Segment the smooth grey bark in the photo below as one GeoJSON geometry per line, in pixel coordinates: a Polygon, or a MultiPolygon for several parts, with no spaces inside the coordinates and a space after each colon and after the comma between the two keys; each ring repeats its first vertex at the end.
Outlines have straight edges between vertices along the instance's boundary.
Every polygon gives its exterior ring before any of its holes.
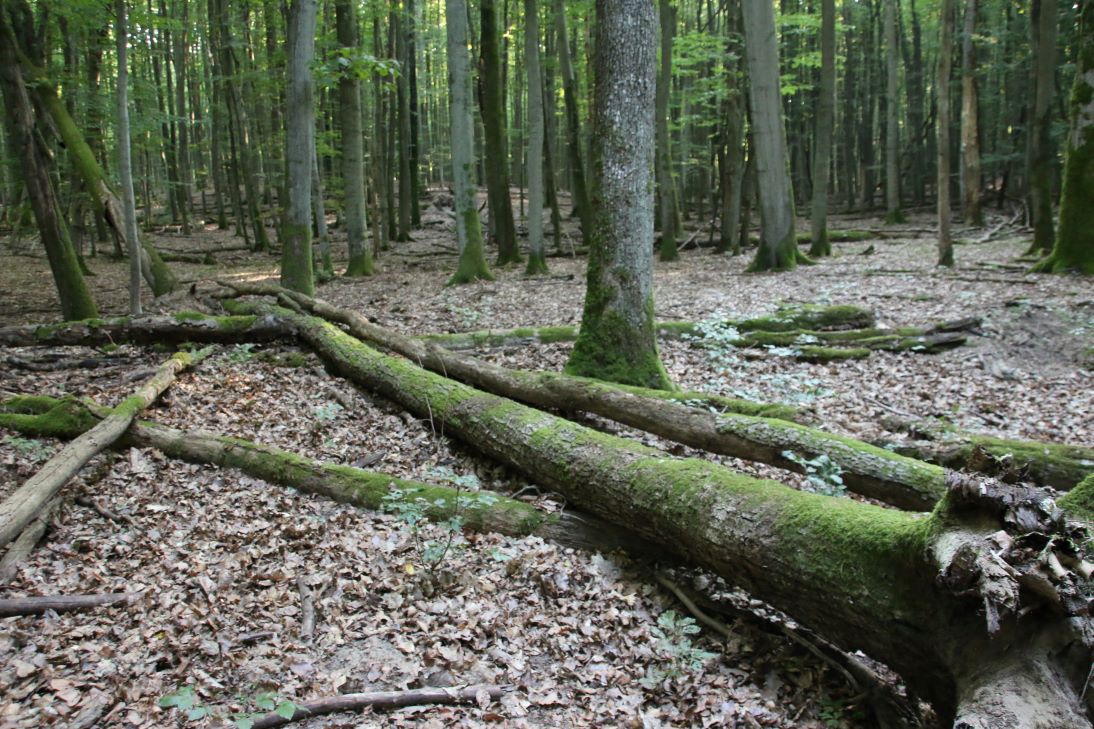
{"type": "MultiPolygon", "coordinates": [[[[364,178],[364,159],[362,129],[361,82],[356,73],[350,70],[341,75],[338,82],[339,112],[342,133],[341,140],[342,169],[344,184],[344,201],[343,214],[346,221],[349,261],[345,275],[349,277],[370,275],[374,272],[371,251],[366,241],[367,226],[364,178]]],[[[355,0],[337,0],[335,5],[337,38],[339,45],[345,48],[357,48],[359,43],[359,32],[355,0]]]]}
{"type": "Polygon", "coordinates": [[[544,138],[543,86],[539,57],[539,32],[537,3],[533,0],[524,0],[525,18],[525,63],[527,75],[528,112],[527,169],[529,206],[527,219],[528,223],[529,255],[526,272],[530,274],[544,273],[547,269],[545,255],[543,226],[544,186],[543,164],[544,138]]]}
{"type": "Polygon", "coordinates": [[[647,387],[668,388],[670,384],[656,348],[652,288],[654,107],[657,23],[653,5],[649,0],[597,0],[592,147],[592,229],[586,233],[590,249],[585,302],[579,335],[566,367],[569,373],[647,387]]]}
{"type": "Polygon", "coordinates": [[[311,233],[311,203],[312,161],[315,143],[315,125],[313,101],[313,84],[309,67],[314,55],[317,8],[318,0],[293,0],[290,17],[288,67],[286,154],[287,159],[288,203],[283,231],[283,249],[281,273],[281,283],[287,288],[309,294],[314,293],[314,280],[311,233]]]}
{"type": "Polygon", "coordinates": [[[717,252],[740,254],[741,207],[745,165],[745,132],[746,103],[744,99],[745,70],[742,63],[741,18],[740,7],[729,11],[727,22],[728,46],[725,60],[727,85],[722,122],[723,137],[720,164],[721,222],[717,252]]]}
{"type": "Polygon", "coordinates": [[[141,254],[136,221],[136,207],[132,176],[130,132],[128,101],[128,75],[127,52],[128,41],[126,0],[115,0],[116,20],[115,28],[117,59],[117,125],[119,165],[119,177],[121,185],[124,223],[128,247],[129,267],[129,312],[131,316],[139,316],[142,312],[140,296],[141,270],[141,254]]]}
{"type": "Polygon", "coordinates": [[[761,216],[760,245],[749,270],[756,271],[789,269],[796,266],[798,255],[794,224],[794,203],[789,174],[786,136],[780,91],[780,69],[774,10],[771,0],[743,0],[743,13],[750,86],[751,130],[761,216]]]}
{"type": "Polygon", "coordinates": [[[499,23],[499,10],[495,0],[480,0],[481,37],[480,42],[480,103],[484,135],[484,156],[491,232],[498,249],[497,265],[520,262],[521,255],[517,245],[508,171],[508,141],[505,96],[503,86],[505,60],[500,47],[500,37],[504,23],[499,23]]]}
{"type": "Polygon", "coordinates": [[[568,147],[573,185],[572,202],[574,210],[580,219],[583,235],[587,236],[591,227],[591,213],[586,174],[586,166],[580,127],[577,98],[578,94],[577,83],[570,52],[566,24],[564,0],[556,0],[554,7],[554,19],[557,42],[559,69],[562,78],[566,125],[570,140],[568,147]]]}
{"type": "Polygon", "coordinates": [[[830,255],[831,249],[827,229],[828,187],[834,127],[835,91],[835,0],[821,0],[821,25],[820,36],[821,58],[820,80],[818,92],[814,158],[813,163],[813,193],[811,211],[811,239],[810,256],[830,255]]]}
{"type": "Polygon", "coordinates": [[[398,224],[396,241],[409,241],[413,215],[413,199],[417,194],[412,185],[412,131],[409,80],[409,54],[407,9],[401,7],[391,11],[392,25],[391,31],[395,37],[396,54],[401,70],[396,80],[397,129],[399,141],[398,150],[398,224]]]}
{"type": "Polygon", "coordinates": [[[884,0],[884,40],[886,48],[886,127],[885,168],[886,222],[891,223],[901,222],[905,219],[901,209],[899,180],[900,170],[899,157],[900,153],[899,134],[899,106],[900,102],[896,14],[896,0],[884,0]]]}
{"type": "Polygon", "coordinates": [[[669,131],[669,100],[672,77],[672,58],[677,16],[676,8],[671,0],[659,0],[660,42],[661,55],[655,98],[656,127],[655,160],[658,195],[659,224],[661,235],[658,258],[662,261],[675,260],[678,256],[677,239],[677,222],[675,182],[672,170],[671,139],[669,131]]]}
{"type": "Polygon", "coordinates": [[[449,284],[466,283],[475,280],[492,278],[485,259],[480,220],[475,202],[475,189],[472,184],[472,173],[474,166],[474,133],[471,106],[471,82],[468,46],[468,25],[466,0],[446,0],[447,55],[454,199],[459,255],[458,267],[449,284]]]}
{"type": "Polygon", "coordinates": [[[329,233],[326,222],[326,216],[324,196],[318,161],[318,151],[313,148],[311,167],[312,188],[311,193],[313,209],[315,232],[318,239],[318,258],[320,266],[320,277],[328,278],[333,276],[333,265],[331,253],[329,233]]]}

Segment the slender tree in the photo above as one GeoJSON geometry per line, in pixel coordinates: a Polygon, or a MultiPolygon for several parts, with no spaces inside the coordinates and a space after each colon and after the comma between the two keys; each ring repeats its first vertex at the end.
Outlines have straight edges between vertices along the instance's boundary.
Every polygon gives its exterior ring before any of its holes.
{"type": "Polygon", "coordinates": [[[659,0],[660,42],[661,57],[657,81],[655,105],[656,123],[656,166],[657,186],[659,191],[658,204],[661,239],[659,249],[660,261],[670,261],[678,258],[676,213],[675,206],[675,190],[669,129],[669,103],[672,78],[672,59],[677,20],[677,12],[672,0],[659,0]]]}
{"type": "MultiPolygon", "coordinates": [[[[349,260],[345,275],[349,277],[372,275],[373,263],[370,247],[366,244],[366,229],[363,140],[360,78],[355,69],[347,69],[339,76],[338,87],[341,132],[342,136],[340,149],[342,158],[344,191],[344,214],[346,222],[349,260]]],[[[352,54],[359,47],[359,34],[355,0],[337,0],[335,5],[337,39],[340,46],[352,54]]]]}
{"type": "Polygon", "coordinates": [[[472,183],[472,172],[475,166],[471,90],[471,75],[468,48],[468,21],[466,0],[446,0],[447,53],[454,201],[459,255],[458,268],[449,281],[449,285],[493,278],[486,263],[479,216],[475,202],[475,189],[472,183]]]}
{"type": "Polygon", "coordinates": [[[138,317],[142,312],[140,293],[141,270],[140,257],[141,253],[136,220],[136,205],[132,177],[128,96],[128,65],[127,52],[128,40],[126,0],[115,0],[116,23],[115,27],[117,60],[117,121],[119,176],[121,184],[124,222],[128,244],[129,268],[129,314],[138,317]]]}
{"type": "Polygon", "coordinates": [[[544,244],[543,223],[544,193],[543,157],[544,147],[544,135],[543,88],[539,57],[539,37],[538,10],[535,0],[524,0],[525,20],[525,62],[527,77],[528,115],[529,130],[527,148],[529,257],[526,269],[526,274],[538,274],[547,272],[544,244]]]}
{"type": "Polygon", "coordinates": [[[1094,274],[1094,0],[1083,0],[1079,6],[1079,25],[1076,38],[1077,66],[1070,97],[1070,121],[1065,146],[1065,163],[1060,205],[1059,224],[1053,253],[1036,266],[1036,270],[1048,272],[1075,270],[1088,274],[1094,274]]]}
{"type": "Polygon", "coordinates": [[[755,155],[761,218],[760,246],[750,267],[751,271],[794,269],[799,259],[794,223],[794,204],[788,168],[787,146],[780,91],[778,40],[775,30],[774,8],[770,0],[743,0],[743,15],[750,83],[750,103],[752,127],[752,149],[755,155]]]}
{"type": "Polygon", "coordinates": [[[975,39],[977,12],[977,0],[966,0],[964,16],[962,43],[962,110],[961,117],[962,183],[964,220],[966,224],[980,226],[984,223],[981,203],[981,167],[979,135],[979,100],[976,76],[977,66],[975,39]]]}
{"type": "Polygon", "coordinates": [[[940,28],[940,39],[936,81],[937,112],[936,127],[937,149],[937,190],[938,238],[938,265],[950,267],[954,266],[954,259],[951,235],[950,186],[950,101],[949,91],[952,61],[954,26],[954,0],[942,0],[940,28]]]}
{"type": "Polygon", "coordinates": [[[655,93],[657,20],[650,0],[597,0],[592,145],[592,226],[590,230],[586,296],[579,335],[566,367],[569,373],[648,387],[667,388],[671,386],[658,354],[655,338],[652,281],[653,210],[652,166],[654,147],[653,105],[655,93]]]}
{"type": "Polygon", "coordinates": [[[500,50],[500,31],[498,25],[498,13],[495,0],[481,0],[480,7],[481,29],[481,102],[485,141],[486,178],[492,229],[498,249],[498,265],[519,262],[521,258],[517,243],[509,186],[505,98],[503,87],[503,60],[500,50]]]}
{"type": "Polygon", "coordinates": [[[315,121],[313,103],[313,86],[310,66],[314,52],[318,0],[293,0],[290,17],[289,34],[286,149],[288,182],[288,205],[283,232],[283,251],[281,269],[281,282],[284,287],[310,295],[314,292],[314,279],[311,232],[311,205],[312,159],[315,143],[315,121]]]}
{"type": "Polygon", "coordinates": [[[821,58],[820,80],[818,91],[815,144],[813,167],[813,192],[811,214],[811,245],[809,253],[812,257],[830,255],[831,249],[827,230],[828,184],[834,128],[835,93],[835,0],[821,0],[821,25],[820,36],[821,58]]]}
{"type": "Polygon", "coordinates": [[[1032,0],[1030,23],[1031,32],[1033,104],[1029,116],[1026,156],[1026,174],[1028,182],[1028,203],[1033,231],[1033,240],[1028,254],[1048,254],[1053,249],[1054,239],[1052,177],[1051,107],[1055,89],[1057,16],[1057,0],[1032,0]]]}
{"type": "Polygon", "coordinates": [[[589,201],[586,177],[585,158],[579,120],[577,80],[572,61],[566,24],[564,0],[556,0],[554,7],[554,18],[557,43],[559,69],[562,78],[566,125],[569,141],[566,146],[569,152],[573,189],[572,193],[573,211],[579,217],[584,236],[591,227],[591,209],[589,201]]]}
{"type": "Polygon", "coordinates": [[[899,112],[899,85],[898,52],[896,26],[896,0],[882,0],[884,4],[884,37],[886,49],[886,134],[885,159],[886,223],[900,223],[905,219],[901,208],[899,179],[900,173],[899,112]]]}

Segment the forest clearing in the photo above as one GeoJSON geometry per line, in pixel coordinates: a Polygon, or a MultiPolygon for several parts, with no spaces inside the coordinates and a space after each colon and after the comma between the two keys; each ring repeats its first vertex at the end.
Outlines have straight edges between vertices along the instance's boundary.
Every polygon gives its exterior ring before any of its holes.
{"type": "Polygon", "coordinates": [[[1094,287],[1094,1],[908,0],[713,3],[709,0],[403,0],[0,2],[0,626],[0,729],[122,727],[543,726],[1074,729],[1094,726],[1094,287]]]}

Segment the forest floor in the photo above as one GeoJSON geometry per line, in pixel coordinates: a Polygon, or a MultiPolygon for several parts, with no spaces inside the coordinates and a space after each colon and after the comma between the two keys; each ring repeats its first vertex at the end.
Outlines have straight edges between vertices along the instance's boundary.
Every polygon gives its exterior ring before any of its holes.
{"type": "MultiPolygon", "coordinates": [[[[264,693],[298,701],[353,691],[490,683],[511,687],[501,702],[461,707],[430,706],[305,720],[300,727],[413,726],[865,726],[856,694],[833,669],[781,634],[760,630],[749,620],[727,619],[733,638],[687,633],[664,623],[667,611],[688,614],[656,576],[719,594],[717,580],[614,555],[588,555],[530,538],[459,536],[439,568],[422,569],[421,545],[450,538],[443,527],[410,527],[396,515],[366,512],[215,468],[175,462],[152,450],[131,449],[101,456],[72,484],[47,536],[0,597],[57,593],[141,592],[133,604],[86,612],[0,620],[0,729],[71,725],[98,712],[102,727],[222,726],[230,715],[252,712],[264,693]],[[189,687],[212,715],[192,721],[157,702],[189,687]],[[315,636],[301,637],[301,582],[316,596],[315,636]],[[79,495],[125,517],[112,522],[79,495]]],[[[737,318],[767,313],[784,303],[858,304],[875,310],[880,326],[922,325],[974,315],[984,322],[967,345],[937,355],[875,352],[868,359],[827,364],[801,363],[778,349],[711,351],[680,341],[661,342],[662,359],[678,386],[800,407],[822,428],[867,440],[900,441],[881,424],[885,416],[945,420],[962,429],[1001,436],[1087,445],[1094,443],[1094,388],[1089,387],[1094,330],[1094,288],[1088,278],[1028,274],[1015,260],[1029,244],[1020,230],[957,246],[955,270],[937,270],[929,217],[886,228],[875,218],[834,217],[832,228],[877,230],[877,239],[833,244],[835,256],[785,274],[745,274],[751,256],[725,257],[692,247],[677,262],[655,265],[657,319],[737,318]]],[[[285,345],[225,347],[179,380],[146,416],[162,423],[240,436],[336,463],[361,463],[396,476],[521,494],[546,509],[565,505],[392,405],[326,373],[316,356],[285,345]]],[[[554,256],[549,276],[527,279],[520,267],[496,271],[497,280],[445,289],[456,259],[449,217],[429,207],[414,240],[381,255],[376,277],[326,282],[316,294],[403,332],[424,333],[580,322],[585,259],[554,256]]],[[[0,350],[0,394],[73,394],[113,406],[138,386],[133,377],[167,357],[155,349],[125,346],[114,351],[18,349],[0,350]],[[100,366],[47,369],[93,355],[100,366]]],[[[55,320],[57,308],[45,258],[26,238],[0,250],[0,324],[55,320]]],[[[0,498],[31,476],[60,444],[0,430],[0,498]]],[[[240,251],[216,252],[216,266],[173,264],[187,282],[221,276],[257,279],[276,275],[277,259],[240,251]]],[[[481,354],[508,367],[561,369],[570,344],[518,345],[481,354]]],[[[92,289],[104,315],[125,313],[125,263],[93,259],[92,289]]],[[[162,231],[152,239],[163,251],[205,251],[240,245],[227,233],[209,229],[188,237],[162,231]]],[[[800,486],[805,479],[795,474],[730,458],[706,456],[745,471],[800,486]]],[[[152,311],[197,308],[183,292],[147,306],[152,311]]],[[[988,231],[964,232],[971,242],[988,231]]],[[[674,446],[673,454],[703,455],[674,446]]]]}

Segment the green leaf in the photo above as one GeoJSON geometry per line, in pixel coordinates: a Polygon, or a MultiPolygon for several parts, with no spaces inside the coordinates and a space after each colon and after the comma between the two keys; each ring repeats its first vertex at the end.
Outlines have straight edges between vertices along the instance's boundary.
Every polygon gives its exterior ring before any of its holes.
{"type": "Polygon", "coordinates": [[[285,719],[292,719],[299,706],[289,699],[281,702],[277,705],[276,712],[279,716],[285,719]]]}

